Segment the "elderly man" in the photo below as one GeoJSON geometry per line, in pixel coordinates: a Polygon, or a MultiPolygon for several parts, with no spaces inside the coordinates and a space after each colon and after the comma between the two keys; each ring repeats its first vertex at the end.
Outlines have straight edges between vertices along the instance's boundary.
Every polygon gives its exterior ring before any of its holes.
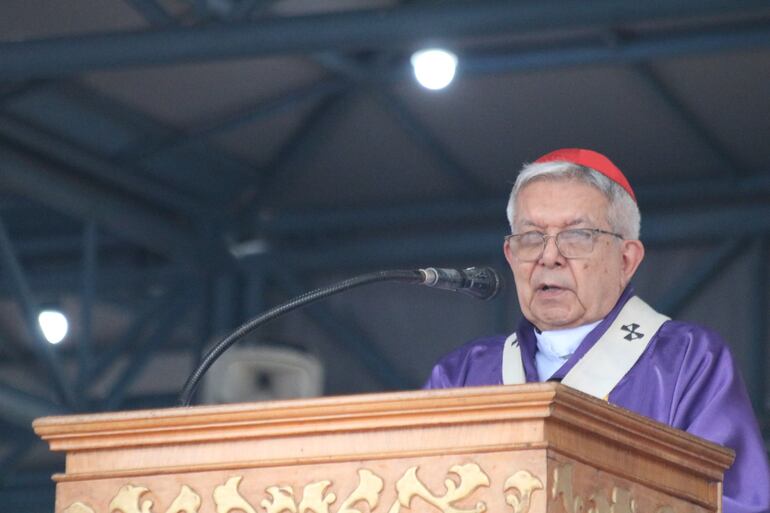
{"type": "Polygon", "coordinates": [[[639,239],[640,215],[632,188],[619,169],[604,155],[585,149],[562,149],[548,154],[522,169],[513,188],[507,211],[512,234],[506,237],[503,248],[514,277],[523,318],[515,334],[472,341],[445,357],[436,365],[426,386],[432,388],[518,383],[555,380],[664,423],[736,450],[736,461],[725,474],[723,507],[726,513],[770,512],[770,476],[765,448],[743,384],[727,347],[717,333],[696,325],[667,319],[635,296],[630,281],[643,258],[645,249],[639,239]]]}

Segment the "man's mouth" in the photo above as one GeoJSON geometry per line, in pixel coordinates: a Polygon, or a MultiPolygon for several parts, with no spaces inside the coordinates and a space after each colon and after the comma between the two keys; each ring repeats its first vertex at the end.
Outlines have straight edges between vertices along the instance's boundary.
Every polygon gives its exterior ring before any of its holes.
{"type": "Polygon", "coordinates": [[[546,293],[550,295],[558,293],[563,291],[567,289],[554,284],[542,284],[537,287],[537,292],[546,293]]]}

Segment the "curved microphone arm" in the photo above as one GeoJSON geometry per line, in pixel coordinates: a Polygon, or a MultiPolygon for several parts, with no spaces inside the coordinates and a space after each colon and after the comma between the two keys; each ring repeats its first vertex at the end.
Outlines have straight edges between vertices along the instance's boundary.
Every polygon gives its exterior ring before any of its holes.
{"type": "Polygon", "coordinates": [[[197,368],[188,378],[180,394],[178,402],[180,406],[189,406],[201,378],[216,360],[231,346],[240,339],[261,325],[287,312],[334,294],[356,287],[375,282],[386,281],[396,281],[412,283],[425,283],[425,274],[418,270],[390,270],[361,275],[324,287],[303,294],[287,302],[277,306],[246,322],[215,345],[205,356],[197,368]]]}

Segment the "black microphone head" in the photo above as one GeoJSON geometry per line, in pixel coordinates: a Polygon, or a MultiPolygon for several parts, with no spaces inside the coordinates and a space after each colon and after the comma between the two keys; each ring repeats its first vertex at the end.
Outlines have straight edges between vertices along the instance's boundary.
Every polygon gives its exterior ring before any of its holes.
{"type": "Polygon", "coordinates": [[[504,283],[497,271],[490,267],[473,267],[462,270],[465,280],[464,286],[459,291],[479,299],[486,300],[490,300],[497,296],[504,287],[504,283]]]}
{"type": "Polygon", "coordinates": [[[421,283],[426,286],[464,293],[478,299],[487,300],[494,298],[503,288],[503,281],[496,271],[489,267],[473,267],[462,270],[433,267],[419,270],[423,277],[421,283]]]}

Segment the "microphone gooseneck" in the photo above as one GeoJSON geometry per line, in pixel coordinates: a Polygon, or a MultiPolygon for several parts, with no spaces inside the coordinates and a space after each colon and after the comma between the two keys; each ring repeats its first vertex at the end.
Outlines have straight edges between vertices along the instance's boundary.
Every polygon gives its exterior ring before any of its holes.
{"type": "Polygon", "coordinates": [[[202,377],[211,366],[229,347],[261,325],[299,307],[352,288],[375,282],[396,281],[417,284],[461,292],[480,299],[490,299],[495,296],[502,286],[502,282],[496,272],[490,268],[469,268],[462,271],[451,269],[428,268],[419,270],[399,270],[381,271],[358,276],[321,288],[305,293],[287,302],[273,308],[248,321],[217,343],[204,357],[196,369],[188,378],[180,394],[178,402],[180,406],[189,406],[193,396],[202,377]]]}

